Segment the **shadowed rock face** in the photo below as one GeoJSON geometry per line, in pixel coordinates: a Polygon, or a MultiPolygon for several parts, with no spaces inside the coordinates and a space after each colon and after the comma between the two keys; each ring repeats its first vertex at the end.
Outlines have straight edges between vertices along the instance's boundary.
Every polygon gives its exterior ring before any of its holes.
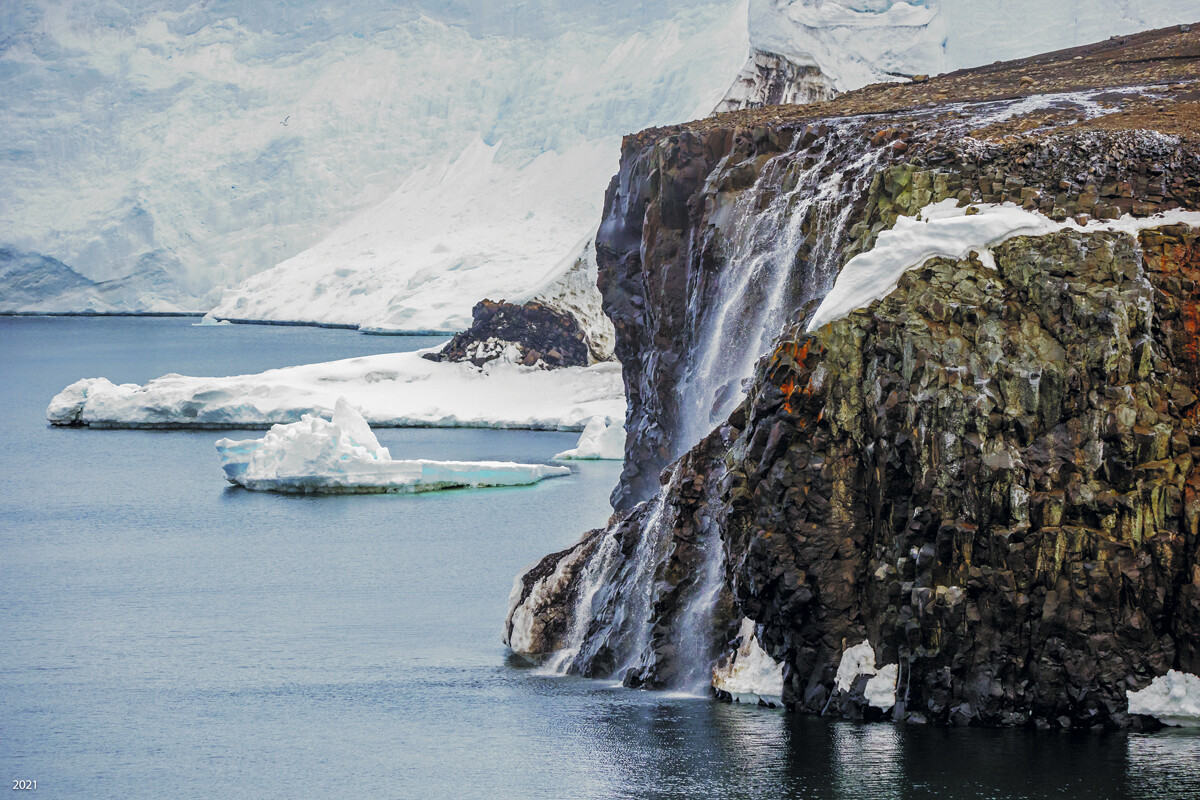
{"type": "MultiPolygon", "coordinates": [[[[1071,231],[1015,239],[991,248],[995,270],[974,259],[935,259],[907,273],[888,297],[808,334],[804,324],[829,286],[817,253],[828,252],[836,270],[898,219],[939,201],[1015,203],[1058,220],[1147,216],[1172,208],[1200,209],[1200,146],[1177,116],[1169,119],[1179,136],[1122,126],[1126,98],[1143,112],[1144,89],[1105,88],[1094,64],[1092,84],[1105,98],[1048,99],[1014,110],[1008,101],[909,108],[881,117],[828,118],[736,115],[627,138],[596,243],[604,308],[614,322],[629,400],[626,461],[613,524],[541,567],[572,566],[555,599],[534,602],[557,621],[530,653],[548,654],[565,671],[652,686],[674,685],[689,670],[679,638],[699,595],[713,598],[705,634],[718,644],[732,640],[736,621],[749,616],[764,650],[784,665],[784,703],[794,710],[873,718],[858,680],[848,692],[835,689],[841,653],[869,639],[878,666],[900,665],[894,718],[950,725],[1129,726],[1125,695],[1171,669],[1200,673],[1200,387],[1200,236],[1180,224],[1128,234],[1071,231]],[[843,189],[836,216],[796,201],[804,216],[795,248],[774,261],[785,273],[784,311],[746,384],[748,396],[703,439],[680,439],[705,313],[723,282],[748,264],[735,246],[738,224],[758,225],[801,180],[826,186],[843,189]],[[712,553],[703,543],[720,540],[720,591],[696,591],[712,553]],[[1115,112],[1083,122],[1084,108],[1095,101],[1115,112]],[[642,594],[650,599],[637,607],[611,600],[642,594]]],[[[1200,87],[1200,74],[1158,90],[1164,107],[1200,87]]],[[[1017,82],[1000,68],[956,74],[958,83],[1017,82]]],[[[534,596],[517,591],[514,611],[534,596]]],[[[855,92],[834,101],[853,108],[855,92]]],[[[1194,47],[1190,32],[1176,45],[1194,47]]]]}

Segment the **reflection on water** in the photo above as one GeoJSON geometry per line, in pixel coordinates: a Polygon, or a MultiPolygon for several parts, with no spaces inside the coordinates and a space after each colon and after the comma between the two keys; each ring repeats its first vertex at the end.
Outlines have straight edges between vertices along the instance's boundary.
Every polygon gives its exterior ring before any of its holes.
{"type": "MultiPolygon", "coordinates": [[[[617,687],[610,683],[541,674],[505,652],[499,636],[513,576],[524,566],[608,518],[607,496],[621,469],[614,463],[576,464],[576,474],[532,487],[408,497],[284,497],[226,489],[212,443],[225,432],[69,431],[48,428],[41,413],[52,394],[83,374],[137,382],[171,370],[217,374],[361,354],[364,348],[415,344],[339,331],[231,326],[206,331],[185,320],[0,320],[0,407],[8,414],[0,438],[6,488],[0,510],[0,779],[36,779],[41,796],[59,798],[323,798],[333,796],[424,798],[668,798],[882,800],[889,798],[1200,798],[1200,735],[1084,735],[853,724],[617,687]]],[[[573,434],[508,431],[390,431],[379,432],[382,444],[415,457],[544,460],[574,443],[573,434]]]]}
{"type": "Polygon", "coordinates": [[[1167,730],[1149,734],[1129,734],[1127,741],[1128,762],[1125,766],[1130,796],[1149,798],[1200,798],[1200,731],[1192,730],[1167,730]]]}
{"type": "Polygon", "coordinates": [[[872,797],[881,800],[891,800],[901,797],[904,785],[902,739],[903,730],[900,726],[886,725],[863,725],[837,721],[832,726],[836,794],[845,797],[872,797]]]}

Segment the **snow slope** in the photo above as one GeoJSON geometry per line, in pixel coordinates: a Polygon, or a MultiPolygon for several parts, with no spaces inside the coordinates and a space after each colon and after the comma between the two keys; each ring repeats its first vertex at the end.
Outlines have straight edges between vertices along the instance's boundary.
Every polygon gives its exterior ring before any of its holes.
{"type": "Polygon", "coordinates": [[[250,279],[225,295],[212,311],[216,318],[315,322],[358,325],[376,331],[451,332],[470,327],[472,306],[482,298],[509,299],[515,290],[533,285],[596,223],[604,185],[617,168],[617,137],[577,144],[564,153],[546,152],[521,167],[497,161],[501,145],[488,146],[478,138],[456,159],[445,166],[424,169],[411,176],[389,198],[355,217],[314,247],[250,279]]]}
{"type": "MultiPolygon", "coordinates": [[[[374,332],[456,331],[470,326],[472,305],[484,298],[522,303],[553,266],[570,267],[564,259],[600,216],[605,186],[618,167],[620,135],[656,123],[706,116],[722,95],[745,53],[744,4],[734,3],[706,16],[706,27],[695,27],[686,35],[678,23],[623,41],[589,69],[577,65],[553,90],[565,114],[596,114],[577,123],[586,133],[572,144],[540,153],[527,162],[504,158],[507,141],[492,145],[478,138],[451,162],[412,174],[387,200],[363,212],[311,248],[227,292],[213,310],[216,317],[353,324],[374,332]],[[627,111],[617,119],[608,110],[619,105],[627,111]]],[[[548,135],[557,136],[558,123],[548,124],[548,135]]]]}
{"type": "Polygon", "coordinates": [[[552,370],[536,369],[497,359],[478,369],[469,363],[429,361],[419,351],[371,356],[273,370],[253,375],[207,378],[169,374],[143,384],[114,384],[102,377],[77,380],[52,399],[45,414],[52,424],[113,428],[225,428],[258,427],[298,421],[306,414],[330,414],[341,396],[360,410],[370,425],[385,427],[483,427],[582,430],[593,416],[622,418],[625,406],[620,365],[614,362],[552,370]]]}
{"type": "Polygon", "coordinates": [[[1055,222],[1039,212],[1026,210],[1011,203],[997,205],[983,204],[973,207],[978,213],[966,217],[967,208],[957,208],[954,199],[926,207],[917,217],[900,216],[893,228],[880,232],[873,248],[850,259],[841,270],[835,284],[815,312],[807,327],[810,332],[884,297],[895,289],[901,276],[910,269],[918,268],[931,258],[942,257],[960,260],[975,252],[982,263],[993,268],[996,264],[988,249],[1016,236],[1040,236],[1064,230],[1086,233],[1109,231],[1136,236],[1138,231],[1173,224],[1185,224],[1200,228],[1200,211],[1173,210],[1150,217],[1137,218],[1127,215],[1112,221],[1093,220],[1082,226],[1074,220],[1055,222]]]}
{"type": "Polygon", "coordinates": [[[365,420],[344,398],[338,398],[330,421],[316,415],[304,415],[299,422],[274,426],[260,439],[239,440],[221,439],[216,444],[227,480],[250,490],[301,493],[351,493],[422,492],[453,488],[528,485],[546,478],[571,474],[568,468],[539,464],[523,464],[508,462],[456,462],[421,460],[393,460],[388,449],[381,446],[365,420]]]}
{"type": "MultiPolygon", "coordinates": [[[[593,146],[647,125],[696,116],[713,107],[746,53],[745,0],[667,0],[650,4],[635,0],[498,0],[458,4],[439,0],[369,0],[341,5],[305,0],[285,4],[238,0],[47,0],[0,5],[0,245],[55,258],[92,281],[129,277],[151,255],[196,309],[214,304],[223,289],[314,246],[356,213],[388,198],[409,176],[479,152],[479,140],[494,151],[496,186],[512,182],[543,153],[558,158],[558,197],[567,200],[558,231],[548,222],[526,229],[537,237],[561,236],[562,251],[587,232],[616,156],[600,170],[593,146]]],[[[445,183],[432,207],[471,206],[476,199],[465,186],[445,183]]],[[[455,249],[456,220],[444,219],[440,235],[426,230],[429,245],[455,249]]],[[[512,216],[545,214],[545,205],[515,208],[533,195],[510,196],[512,216]]],[[[477,255],[473,233],[451,257],[466,263],[477,255]]],[[[518,236],[497,245],[497,252],[511,248],[518,236]]],[[[564,253],[532,270],[540,274],[564,253]]],[[[493,209],[506,195],[485,202],[493,209]]]]}
{"type": "Polygon", "coordinates": [[[818,66],[839,92],[854,89],[868,84],[916,74],[934,74],[1101,41],[1109,37],[1177,24],[1200,22],[1200,0],[935,0],[750,0],[749,34],[755,52],[784,56],[794,64],[818,66]]]}

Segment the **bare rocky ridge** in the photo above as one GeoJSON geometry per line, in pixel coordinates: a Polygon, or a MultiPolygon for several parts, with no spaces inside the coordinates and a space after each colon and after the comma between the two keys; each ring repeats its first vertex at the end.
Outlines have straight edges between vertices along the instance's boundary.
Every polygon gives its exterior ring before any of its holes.
{"type": "MultiPolygon", "coordinates": [[[[1200,354],[1200,239],[1192,227],[1163,224],[1138,235],[1071,231],[1013,239],[991,249],[995,270],[976,259],[935,259],[907,273],[888,297],[808,334],[804,325],[848,258],[873,247],[879,232],[932,203],[1016,203],[1054,219],[1109,219],[1200,207],[1200,146],[1191,109],[1200,87],[1200,33],[1175,28],[901,86],[870,87],[819,105],[743,111],[627,138],[596,245],[604,307],[615,325],[628,398],[626,463],[612,524],[538,566],[553,582],[524,581],[514,595],[507,632],[516,649],[582,675],[621,677],[628,685],[679,686],[697,665],[730,646],[742,616],[754,620],[763,649],[784,665],[784,703],[802,711],[954,724],[1122,727],[1132,724],[1124,697],[1170,669],[1200,673],[1200,354]],[[747,290],[728,306],[743,317],[775,302],[770,345],[747,381],[748,397],[702,439],[686,440],[698,359],[719,293],[791,224],[796,248],[768,259],[778,292],[747,290]],[[868,705],[859,686],[841,692],[833,680],[843,651],[870,640],[878,665],[899,664],[896,704],[884,713],[868,705]],[[701,579],[716,564],[716,584],[701,579]]],[[[724,408],[721,394],[742,389],[732,380],[703,401],[724,408]]]]}

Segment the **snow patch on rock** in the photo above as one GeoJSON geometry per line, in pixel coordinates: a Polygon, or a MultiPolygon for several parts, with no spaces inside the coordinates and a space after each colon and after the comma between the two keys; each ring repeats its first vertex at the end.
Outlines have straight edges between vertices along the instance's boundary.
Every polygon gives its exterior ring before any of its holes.
{"type": "Polygon", "coordinates": [[[754,620],[743,618],[738,635],[742,642],[727,663],[718,664],[712,675],[712,687],[719,691],[727,692],[737,702],[765,703],[774,706],[782,706],[783,678],[783,664],[773,659],[758,643],[754,620]]]}
{"type": "Polygon", "coordinates": [[[609,422],[605,417],[596,416],[587,422],[575,448],[557,454],[553,458],[567,460],[623,460],[626,436],[622,421],[609,422]]]}
{"type": "Polygon", "coordinates": [[[1200,676],[1169,669],[1166,675],[1155,678],[1147,688],[1136,692],[1127,692],[1129,714],[1153,716],[1165,725],[1179,727],[1200,727],[1200,676]]]}
{"type": "Polygon", "coordinates": [[[874,649],[867,640],[844,651],[835,678],[837,688],[844,692],[850,691],[856,679],[861,675],[870,676],[864,692],[865,699],[871,706],[884,710],[891,708],[895,704],[898,673],[898,665],[876,666],[874,649]]]}
{"type": "Polygon", "coordinates": [[[595,233],[593,232],[574,247],[569,255],[553,267],[526,296],[519,295],[510,301],[516,305],[532,301],[539,302],[573,317],[579,322],[593,358],[597,361],[612,359],[615,347],[615,328],[602,307],[602,297],[597,286],[598,270],[595,249],[595,233]]]}
{"type": "Polygon", "coordinates": [[[50,401],[46,414],[51,424],[115,428],[220,428],[261,427],[298,421],[306,414],[329,414],[343,395],[374,427],[486,427],[581,431],[592,417],[622,418],[625,408],[620,364],[613,362],[554,370],[536,369],[499,358],[480,368],[463,362],[432,362],[417,351],[364,357],[273,370],[251,375],[209,378],[169,374],[143,384],[115,384],[103,378],[89,378],[72,383],[50,401]]]}
{"type": "Polygon", "coordinates": [[[1086,233],[1119,232],[1135,236],[1139,231],[1179,223],[1200,227],[1200,211],[1173,210],[1150,217],[1138,218],[1128,215],[1112,221],[1089,221],[1083,226],[1073,220],[1056,222],[1039,212],[1026,210],[1012,203],[979,205],[972,207],[978,212],[970,216],[951,199],[927,207],[915,216],[900,216],[893,228],[880,232],[873,248],[850,259],[841,270],[833,288],[821,303],[807,327],[810,332],[884,297],[895,289],[902,275],[936,257],[960,260],[975,252],[983,264],[994,268],[995,264],[989,249],[1016,236],[1041,236],[1064,230],[1086,233]]]}
{"type": "Polygon", "coordinates": [[[299,422],[274,426],[260,439],[238,440],[222,439],[215,443],[228,481],[250,490],[295,493],[411,493],[445,489],[527,485],[549,477],[571,474],[566,467],[506,462],[468,462],[417,460],[393,460],[387,448],[381,446],[364,417],[343,398],[338,398],[330,421],[315,415],[304,415],[299,422]]]}

